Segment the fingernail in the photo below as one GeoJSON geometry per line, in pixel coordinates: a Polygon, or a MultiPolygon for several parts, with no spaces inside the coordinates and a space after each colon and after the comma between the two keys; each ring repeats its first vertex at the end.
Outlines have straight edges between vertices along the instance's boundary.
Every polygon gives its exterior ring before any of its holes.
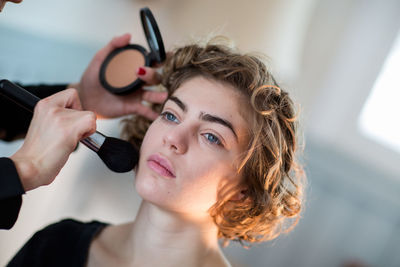
{"type": "Polygon", "coordinates": [[[138,75],[142,75],[146,74],[146,70],[144,68],[140,67],[139,68],[137,72],[138,75]]]}

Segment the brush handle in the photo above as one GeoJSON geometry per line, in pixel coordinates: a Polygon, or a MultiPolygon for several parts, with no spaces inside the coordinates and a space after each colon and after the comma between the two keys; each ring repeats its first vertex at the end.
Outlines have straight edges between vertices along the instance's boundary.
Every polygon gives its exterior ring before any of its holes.
{"type": "Polygon", "coordinates": [[[97,131],[88,137],[81,140],[79,141],[88,147],[90,149],[97,153],[104,142],[106,138],[106,136],[97,131]]]}
{"type": "MultiPolygon", "coordinates": [[[[3,95],[20,106],[32,113],[36,105],[41,99],[29,92],[23,88],[13,83],[8,80],[0,80],[0,95],[3,95]]],[[[95,152],[97,152],[103,144],[106,138],[106,136],[97,131],[90,136],[86,138],[81,140],[82,143],[95,152]]]]}
{"type": "Polygon", "coordinates": [[[7,80],[1,80],[0,83],[0,94],[3,95],[20,106],[27,110],[31,112],[33,112],[34,108],[36,105],[40,100],[41,99],[21,87],[7,80]]]}

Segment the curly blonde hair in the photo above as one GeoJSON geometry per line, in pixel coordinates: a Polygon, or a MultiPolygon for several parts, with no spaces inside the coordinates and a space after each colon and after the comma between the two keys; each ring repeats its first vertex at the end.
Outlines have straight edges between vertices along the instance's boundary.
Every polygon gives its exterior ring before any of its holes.
{"type": "MultiPolygon", "coordinates": [[[[276,237],[281,233],[289,231],[297,224],[302,206],[303,187],[305,176],[301,167],[296,161],[295,156],[297,148],[296,136],[297,122],[294,105],[287,92],[281,89],[262,61],[256,56],[248,54],[241,54],[226,45],[210,42],[203,46],[197,44],[189,45],[176,49],[167,60],[163,67],[162,84],[170,95],[186,81],[192,78],[200,76],[211,79],[231,85],[247,98],[253,114],[253,121],[249,123],[250,133],[250,141],[238,171],[242,173],[243,178],[239,185],[226,190],[219,189],[217,202],[210,208],[209,212],[219,229],[218,237],[224,239],[226,245],[230,240],[238,241],[243,245],[250,243],[270,240],[276,237]],[[242,192],[243,198],[239,200],[232,200],[232,195],[242,192]]],[[[143,117],[136,116],[125,121],[123,132],[123,136],[139,148],[147,129],[151,122],[143,117]]],[[[154,108],[159,111],[160,105],[154,108]]]]}

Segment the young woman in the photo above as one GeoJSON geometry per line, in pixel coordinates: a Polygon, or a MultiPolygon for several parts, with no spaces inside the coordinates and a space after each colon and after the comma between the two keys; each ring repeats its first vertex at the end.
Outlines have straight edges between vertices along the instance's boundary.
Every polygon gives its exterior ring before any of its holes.
{"type": "Polygon", "coordinates": [[[256,56],[239,54],[226,46],[213,41],[204,46],[190,45],[177,49],[169,58],[163,68],[162,84],[169,93],[169,97],[162,107],[160,116],[152,123],[144,118],[136,117],[126,122],[123,134],[140,148],[141,157],[136,170],[135,186],[138,193],[143,199],[135,221],[124,225],[109,225],[99,222],[83,223],[72,220],[66,220],[50,226],[35,234],[11,261],[10,266],[230,266],[220,249],[219,241],[238,241],[245,244],[273,239],[296,224],[301,208],[303,175],[295,160],[296,146],[296,117],[293,104],[287,93],[280,88],[263,63],[256,56]]]}

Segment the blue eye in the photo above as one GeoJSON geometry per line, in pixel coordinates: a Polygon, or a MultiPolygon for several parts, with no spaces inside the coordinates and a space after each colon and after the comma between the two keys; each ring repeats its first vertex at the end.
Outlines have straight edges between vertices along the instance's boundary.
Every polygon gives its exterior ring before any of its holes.
{"type": "Polygon", "coordinates": [[[161,115],[165,120],[177,123],[179,123],[179,122],[175,115],[171,113],[166,111],[166,112],[161,113],[161,115]]]}
{"type": "Polygon", "coordinates": [[[203,135],[205,136],[205,137],[209,143],[218,145],[222,145],[221,140],[220,142],[219,138],[212,134],[208,133],[207,133],[203,135]]]}

